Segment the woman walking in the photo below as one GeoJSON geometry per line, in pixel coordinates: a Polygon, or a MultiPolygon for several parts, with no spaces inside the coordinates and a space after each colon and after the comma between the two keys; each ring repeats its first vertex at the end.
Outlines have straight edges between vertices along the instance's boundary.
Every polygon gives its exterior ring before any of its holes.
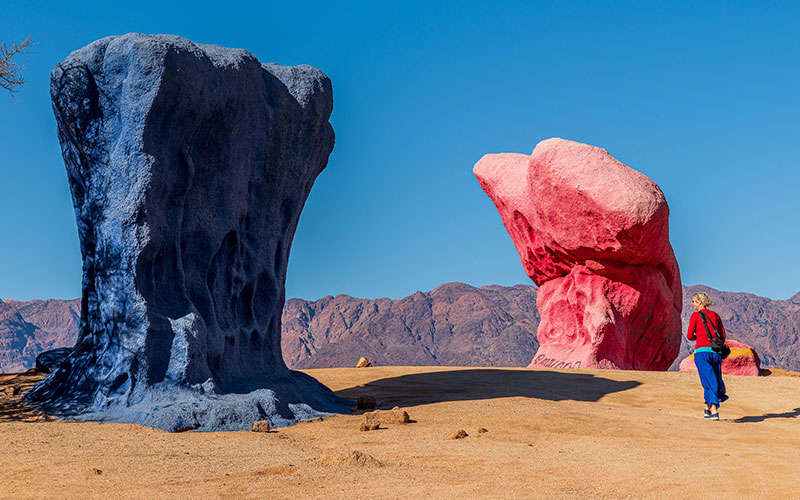
{"type": "Polygon", "coordinates": [[[708,309],[713,304],[707,292],[701,292],[694,295],[692,299],[692,304],[695,311],[690,318],[687,336],[687,340],[696,340],[696,347],[694,355],[695,362],[703,389],[706,407],[703,418],[715,420],[719,420],[719,409],[720,403],[728,399],[725,386],[722,378],[721,364],[722,360],[719,354],[711,348],[709,334],[714,335],[716,331],[723,341],[725,340],[725,332],[721,319],[717,313],[708,309]],[[712,405],[715,409],[712,414],[712,405]]]}

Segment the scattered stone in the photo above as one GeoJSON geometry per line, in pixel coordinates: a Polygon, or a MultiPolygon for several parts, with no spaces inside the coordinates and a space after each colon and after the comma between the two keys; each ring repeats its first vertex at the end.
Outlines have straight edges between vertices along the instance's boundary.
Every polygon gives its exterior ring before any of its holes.
{"type": "Polygon", "coordinates": [[[267,420],[260,420],[253,423],[250,430],[253,432],[270,432],[270,422],[267,420]]]}
{"type": "Polygon", "coordinates": [[[537,286],[537,306],[541,317],[537,332],[539,348],[529,366],[554,369],[597,368],[611,369],[666,370],[678,355],[681,341],[682,290],[678,264],[669,240],[669,209],[662,191],[651,179],[620,162],[603,149],[558,138],[551,138],[537,144],[531,155],[505,153],[485,155],[472,169],[482,188],[495,204],[521,258],[524,269],[537,286]]]}
{"type": "Polygon", "coordinates": [[[360,427],[360,431],[364,432],[365,431],[377,430],[380,428],[380,424],[376,423],[369,423],[363,422],[360,427]]]}
{"type": "Polygon", "coordinates": [[[87,467],[87,472],[91,475],[102,475],[103,473],[102,469],[94,468],[89,467],[88,469],[87,467]]]}
{"type": "Polygon", "coordinates": [[[372,456],[357,450],[347,451],[337,451],[333,450],[324,453],[319,457],[319,461],[324,464],[337,466],[342,465],[362,467],[382,467],[384,464],[377,460],[372,456]]]}
{"type": "Polygon", "coordinates": [[[359,396],[357,402],[357,409],[372,409],[376,407],[376,399],[372,396],[359,396]]]}
{"type": "Polygon", "coordinates": [[[368,361],[369,360],[365,357],[361,357],[358,361],[356,367],[357,368],[372,367],[372,363],[368,361]]]}
{"type": "Polygon", "coordinates": [[[9,397],[18,395],[20,391],[20,388],[16,386],[10,386],[6,388],[3,391],[5,395],[9,397]]]}
{"type": "Polygon", "coordinates": [[[488,431],[488,429],[482,427],[477,429],[477,433],[487,433],[488,431]]]}
{"type": "Polygon", "coordinates": [[[396,406],[390,410],[377,410],[364,413],[364,421],[366,425],[377,424],[389,425],[394,424],[406,424],[410,422],[410,418],[407,412],[396,406]]]}
{"type": "Polygon", "coordinates": [[[453,440],[458,439],[463,439],[467,437],[468,437],[468,435],[465,430],[461,429],[460,430],[450,433],[447,437],[447,439],[453,440]]]}

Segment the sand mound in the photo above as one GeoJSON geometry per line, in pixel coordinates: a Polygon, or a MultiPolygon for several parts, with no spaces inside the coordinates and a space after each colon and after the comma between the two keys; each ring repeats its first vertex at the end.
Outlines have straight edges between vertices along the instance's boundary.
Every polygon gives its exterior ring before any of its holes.
{"type": "Polygon", "coordinates": [[[357,450],[343,451],[334,451],[336,450],[323,453],[318,460],[325,465],[342,466],[375,467],[382,467],[383,464],[370,455],[357,450]]]}

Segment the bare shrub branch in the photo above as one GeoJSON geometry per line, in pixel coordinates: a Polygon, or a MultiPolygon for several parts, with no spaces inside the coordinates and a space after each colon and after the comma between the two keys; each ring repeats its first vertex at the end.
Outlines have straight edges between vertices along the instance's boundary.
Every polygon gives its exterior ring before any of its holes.
{"type": "Polygon", "coordinates": [[[25,83],[25,79],[20,75],[23,68],[24,70],[25,64],[19,64],[13,60],[19,54],[25,54],[29,53],[26,49],[33,45],[29,36],[18,44],[12,43],[9,46],[4,43],[0,44],[0,87],[9,91],[14,99],[14,94],[19,91],[19,87],[25,83]]]}

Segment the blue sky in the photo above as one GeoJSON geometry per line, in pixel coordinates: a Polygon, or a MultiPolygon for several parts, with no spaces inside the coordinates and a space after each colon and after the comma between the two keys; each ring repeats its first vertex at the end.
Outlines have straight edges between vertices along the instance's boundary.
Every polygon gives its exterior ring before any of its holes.
{"type": "Polygon", "coordinates": [[[660,184],[671,208],[671,238],[685,283],[786,299],[800,290],[799,171],[800,119],[800,2],[399,2],[303,2],[130,2],[0,2],[0,40],[16,42],[30,34],[37,43],[23,74],[28,80],[15,105],[6,93],[0,99],[0,298],[72,298],[80,296],[81,261],[72,207],[49,100],[49,71],[70,52],[102,37],[130,32],[179,34],[191,40],[247,49],[263,62],[314,65],[329,74],[335,87],[332,122],[338,138],[327,168],[317,180],[302,215],[291,254],[286,296],[314,299],[330,294],[397,298],[453,280],[477,285],[530,283],[493,205],[480,189],[470,170],[483,153],[530,152],[538,141],[556,136],[597,145],[660,184]]]}

